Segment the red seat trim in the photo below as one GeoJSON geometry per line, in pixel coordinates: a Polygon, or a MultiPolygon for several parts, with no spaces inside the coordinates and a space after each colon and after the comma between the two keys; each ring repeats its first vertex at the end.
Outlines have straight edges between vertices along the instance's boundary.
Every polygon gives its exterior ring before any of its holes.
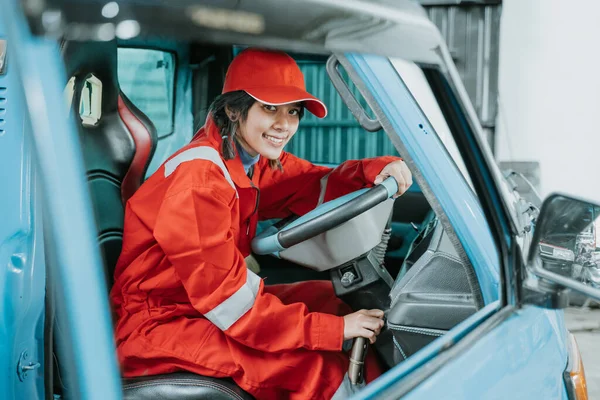
{"type": "Polygon", "coordinates": [[[144,174],[151,154],[152,146],[151,134],[140,120],[127,106],[120,95],[118,98],[118,112],[121,119],[134,140],[135,146],[135,153],[129,169],[124,178],[121,187],[121,197],[124,205],[141,185],[144,179],[144,174]]]}

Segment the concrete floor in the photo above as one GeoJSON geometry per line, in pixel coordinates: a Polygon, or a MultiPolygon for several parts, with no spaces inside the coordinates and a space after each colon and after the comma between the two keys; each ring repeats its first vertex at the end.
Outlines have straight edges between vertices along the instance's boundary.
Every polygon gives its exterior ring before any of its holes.
{"type": "Polygon", "coordinates": [[[589,400],[600,400],[600,309],[578,308],[569,308],[565,310],[565,316],[568,329],[575,335],[583,360],[589,396],[589,400]]]}

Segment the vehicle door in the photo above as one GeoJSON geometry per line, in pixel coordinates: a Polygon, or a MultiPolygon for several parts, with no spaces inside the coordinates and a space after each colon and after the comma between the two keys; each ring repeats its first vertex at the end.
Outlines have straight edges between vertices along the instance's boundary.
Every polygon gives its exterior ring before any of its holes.
{"type": "MultiPolygon", "coordinates": [[[[514,221],[509,221],[508,213],[500,205],[505,201],[497,197],[495,204],[496,220],[490,220],[488,211],[486,217],[483,206],[493,194],[498,195],[500,190],[481,187],[482,178],[473,171],[488,171],[496,166],[485,162],[480,155],[478,165],[462,156],[467,140],[474,134],[459,102],[445,76],[437,68],[419,68],[429,87],[403,81],[403,76],[408,78],[410,70],[400,62],[379,57],[352,54],[345,57],[344,66],[353,71],[351,75],[371,105],[387,132],[398,135],[395,141],[399,150],[422,176],[423,182],[417,180],[426,193],[430,190],[449,219],[478,276],[486,306],[478,312],[404,362],[399,364],[354,398],[395,398],[418,399],[441,398],[463,399],[484,398],[567,398],[563,375],[567,363],[568,339],[562,312],[531,306],[520,308],[509,302],[508,285],[515,292],[519,283],[516,279],[500,285],[500,273],[505,278],[507,269],[514,269],[516,263],[523,263],[520,251],[514,245],[517,232],[513,231],[514,221]],[[425,105],[428,96],[437,100],[439,115],[423,112],[432,108],[425,105]],[[447,154],[439,150],[440,142],[459,144],[446,146],[447,154]],[[450,129],[438,135],[437,129],[446,126],[450,129]],[[462,184],[456,184],[458,174],[464,177],[462,184]],[[494,237],[494,230],[506,233],[494,237]],[[452,135],[441,140],[446,133],[452,135]],[[445,121],[436,121],[440,116],[445,121]],[[447,103],[439,104],[443,98],[447,103]]],[[[488,179],[488,185],[496,184],[488,179]]]]}
{"type": "Polygon", "coordinates": [[[0,18],[0,164],[2,186],[0,191],[0,289],[0,388],[3,398],[42,398],[44,391],[44,334],[45,271],[41,205],[38,189],[40,184],[38,166],[35,161],[31,136],[31,126],[27,118],[26,105],[18,77],[18,65],[10,55],[14,48],[7,49],[8,28],[0,18]]]}

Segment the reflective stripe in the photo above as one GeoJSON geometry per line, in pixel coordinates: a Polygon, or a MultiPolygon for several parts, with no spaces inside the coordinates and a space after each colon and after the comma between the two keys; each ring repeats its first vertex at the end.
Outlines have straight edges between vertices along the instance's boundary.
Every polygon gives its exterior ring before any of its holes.
{"type": "Polygon", "coordinates": [[[320,179],[320,187],[321,189],[318,201],[317,206],[319,206],[323,203],[325,196],[328,181],[329,175],[330,177],[331,172],[328,173],[320,179]]]}
{"type": "Polygon", "coordinates": [[[260,285],[261,278],[250,270],[246,269],[247,275],[247,279],[244,285],[228,298],[203,316],[208,319],[219,328],[223,331],[225,331],[251,309],[254,304],[260,285]]]}
{"type": "Polygon", "coordinates": [[[197,159],[210,161],[217,165],[222,171],[226,179],[236,192],[236,197],[239,197],[236,188],[224,163],[216,149],[206,146],[200,146],[184,151],[165,163],[165,177],[167,177],[175,171],[180,164],[197,159]]]}

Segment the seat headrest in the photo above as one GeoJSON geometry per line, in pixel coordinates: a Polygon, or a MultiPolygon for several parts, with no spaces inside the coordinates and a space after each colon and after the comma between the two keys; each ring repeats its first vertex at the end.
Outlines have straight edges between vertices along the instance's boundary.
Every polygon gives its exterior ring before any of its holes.
{"type": "Polygon", "coordinates": [[[117,110],[117,100],[119,93],[117,62],[117,45],[116,40],[105,42],[77,42],[73,41],[65,42],[62,51],[66,69],[67,77],[75,76],[78,78],[82,78],[92,73],[102,82],[103,106],[102,104],[103,111],[117,110]]]}

